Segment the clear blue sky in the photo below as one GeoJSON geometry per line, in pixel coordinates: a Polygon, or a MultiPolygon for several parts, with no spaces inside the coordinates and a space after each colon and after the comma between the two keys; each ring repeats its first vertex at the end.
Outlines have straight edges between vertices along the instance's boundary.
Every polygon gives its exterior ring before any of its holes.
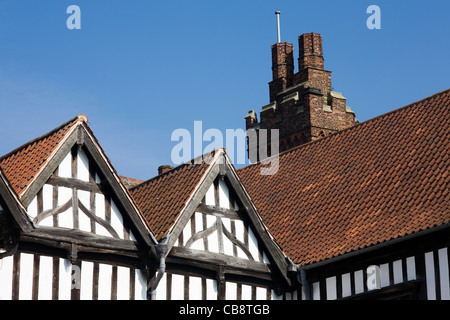
{"type": "Polygon", "coordinates": [[[271,79],[271,65],[270,46],[276,42],[276,23],[275,10],[281,10],[281,40],[293,43],[296,56],[298,52],[297,38],[304,32],[322,33],[326,69],[332,71],[333,88],[344,95],[361,122],[421,99],[450,87],[450,0],[415,1],[391,0],[248,1],[178,0],[151,1],[125,0],[80,1],[52,0],[0,0],[0,154],[4,154],[24,143],[47,132],[80,113],[85,113],[94,132],[119,174],[142,179],[154,177],[160,164],[171,164],[170,152],[176,143],[170,140],[171,132],[179,127],[193,131],[194,120],[202,120],[204,128],[230,129],[245,128],[244,117],[251,108],[257,111],[269,102],[268,83],[271,79]],[[381,30],[368,30],[366,8],[373,3],[381,8],[381,30]],[[68,5],[77,4],[81,10],[81,30],[69,30],[66,25],[68,5]]]}

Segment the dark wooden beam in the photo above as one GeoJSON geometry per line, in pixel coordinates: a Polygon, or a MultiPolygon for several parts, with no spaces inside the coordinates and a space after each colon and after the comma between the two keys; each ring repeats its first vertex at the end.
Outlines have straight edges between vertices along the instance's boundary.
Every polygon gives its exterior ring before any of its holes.
{"type": "Polygon", "coordinates": [[[51,184],[49,185],[64,187],[68,188],[81,190],[91,192],[100,193],[104,193],[103,186],[94,182],[88,182],[73,178],[57,177],[50,177],[46,184],[51,184]]]}
{"type": "Polygon", "coordinates": [[[198,207],[196,211],[215,216],[228,218],[234,220],[240,219],[240,217],[237,211],[233,209],[228,209],[220,207],[208,205],[201,203],[198,207]]]}
{"type": "MultiPolygon", "coordinates": [[[[271,272],[270,268],[265,264],[260,262],[248,260],[226,255],[198,250],[191,249],[178,247],[173,247],[169,255],[168,259],[170,257],[186,259],[192,261],[192,265],[196,265],[200,262],[206,263],[215,266],[219,265],[226,266],[227,269],[244,270],[250,270],[254,272],[265,274],[270,274],[271,272]]],[[[188,264],[191,263],[188,261],[184,261],[188,264]]]]}
{"type": "Polygon", "coordinates": [[[41,226],[31,233],[22,233],[20,237],[20,241],[25,241],[39,243],[57,248],[61,248],[68,249],[73,244],[87,248],[109,250],[116,251],[129,251],[133,252],[138,250],[136,243],[130,240],[125,240],[102,236],[79,230],[55,227],[47,227],[41,226]]]}

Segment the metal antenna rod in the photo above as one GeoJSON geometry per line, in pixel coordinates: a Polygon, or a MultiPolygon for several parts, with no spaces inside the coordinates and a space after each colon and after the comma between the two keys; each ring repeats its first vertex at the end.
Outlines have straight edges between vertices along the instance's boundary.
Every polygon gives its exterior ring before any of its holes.
{"type": "Polygon", "coordinates": [[[277,19],[277,41],[278,43],[281,42],[280,29],[280,23],[279,16],[281,12],[279,11],[275,11],[275,12],[277,19]]]}

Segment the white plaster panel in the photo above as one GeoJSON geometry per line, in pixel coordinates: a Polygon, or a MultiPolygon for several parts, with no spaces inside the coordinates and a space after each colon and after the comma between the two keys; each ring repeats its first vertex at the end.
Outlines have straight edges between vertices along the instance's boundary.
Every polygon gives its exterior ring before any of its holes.
{"type": "Polygon", "coordinates": [[[267,300],[267,289],[263,287],[256,287],[256,300],[267,300]]]}
{"type": "Polygon", "coordinates": [[[146,300],[147,298],[147,279],[142,271],[138,269],[136,269],[135,276],[135,300],[146,300]]]}
{"type": "Polygon", "coordinates": [[[259,261],[259,252],[257,239],[252,229],[250,228],[248,228],[249,240],[249,250],[252,255],[253,258],[257,261],[259,261]]]}
{"type": "MultiPolygon", "coordinates": [[[[216,253],[219,253],[218,234],[218,232],[217,230],[213,232],[207,237],[208,241],[208,251],[216,253]]],[[[214,225],[212,224],[216,221],[216,217],[207,215],[207,224],[210,225],[214,225]]]]}
{"type": "Polygon", "coordinates": [[[242,300],[251,300],[252,298],[252,287],[249,285],[242,284],[241,289],[241,294],[242,300]]]}
{"type": "Polygon", "coordinates": [[[425,263],[427,295],[427,299],[430,300],[436,300],[436,293],[435,278],[434,269],[433,252],[428,252],[426,253],[425,254],[425,263]]]}
{"type": "Polygon", "coordinates": [[[201,231],[204,230],[203,225],[203,213],[199,212],[195,212],[195,231],[196,233],[201,231]]]}
{"type": "Polygon", "coordinates": [[[355,272],[354,271],[355,289],[355,294],[356,294],[364,292],[364,288],[365,284],[363,278],[363,270],[359,270],[355,272]]]}
{"type": "Polygon", "coordinates": [[[390,285],[389,274],[389,264],[387,263],[380,265],[380,286],[382,287],[386,287],[390,285]]]}
{"type": "Polygon", "coordinates": [[[184,243],[180,245],[184,246],[189,239],[190,239],[192,235],[191,230],[191,220],[189,219],[186,224],[182,232],[183,232],[183,241],[184,243]]]}
{"type": "Polygon", "coordinates": [[[184,300],[184,275],[172,274],[172,280],[171,295],[172,293],[171,299],[174,300],[184,300]]]}
{"type": "MultiPolygon", "coordinates": [[[[79,228],[80,230],[90,232],[91,230],[91,220],[80,208],[78,211],[79,228]]],[[[90,192],[81,190],[77,190],[78,196],[78,198],[85,207],[89,210],[90,208],[90,192]]]]}
{"type": "Polygon", "coordinates": [[[219,205],[220,207],[230,209],[229,190],[225,182],[221,180],[219,180],[219,205]]]}
{"type": "MultiPolygon", "coordinates": [[[[46,184],[45,184],[42,189],[42,198],[43,204],[42,202],[43,207],[43,211],[50,210],[53,208],[53,186],[46,184]]],[[[40,221],[39,225],[52,227],[53,225],[53,216],[50,216],[40,221]]],[[[37,197],[36,195],[35,200],[37,197]]]]}
{"type": "Polygon", "coordinates": [[[105,219],[105,198],[103,194],[96,193],[95,196],[95,215],[100,218],[103,219],[105,219]]]}
{"type": "Polygon", "coordinates": [[[226,282],[225,285],[225,296],[226,300],[236,300],[237,298],[237,284],[233,282],[226,282]]]}
{"type": "Polygon", "coordinates": [[[13,267],[13,256],[9,256],[0,260],[0,300],[11,300],[12,298],[12,289],[13,267]]]}
{"type": "Polygon", "coordinates": [[[89,173],[89,162],[88,158],[86,154],[83,150],[79,150],[77,157],[77,178],[80,180],[87,181],[88,183],[90,174],[89,173]]]}
{"type": "Polygon", "coordinates": [[[199,277],[190,276],[189,279],[189,300],[201,300],[202,298],[202,279],[199,277]]]}
{"type": "Polygon", "coordinates": [[[207,278],[206,283],[207,300],[217,300],[218,289],[217,286],[217,281],[212,279],[208,279],[207,278]]]}
{"type": "Polygon", "coordinates": [[[407,279],[408,281],[412,280],[416,280],[416,274],[415,261],[415,257],[413,256],[406,258],[407,270],[407,279]]]}
{"type": "Polygon", "coordinates": [[[130,269],[126,267],[121,266],[117,266],[117,299],[120,300],[129,300],[130,284],[130,269]]]}
{"type": "Polygon", "coordinates": [[[62,177],[71,178],[72,176],[71,164],[72,160],[71,152],[69,151],[62,161],[59,166],[58,172],[58,176],[62,177]]]}
{"type": "Polygon", "coordinates": [[[86,261],[82,261],[81,266],[81,274],[80,295],[80,299],[83,300],[92,300],[93,296],[93,275],[94,263],[92,262],[86,261]]]}
{"type": "MultiPolygon", "coordinates": [[[[59,214],[58,215],[58,226],[61,227],[69,228],[73,228],[73,209],[71,206],[70,208],[63,212],[59,214]]],[[[64,205],[64,204],[72,198],[72,189],[63,187],[58,187],[58,206],[64,205]]]]}
{"type": "Polygon", "coordinates": [[[351,277],[350,273],[345,273],[347,274],[342,274],[342,297],[346,297],[351,295],[351,277]]]}
{"type": "Polygon", "coordinates": [[[214,184],[211,184],[211,185],[207,191],[205,195],[205,199],[206,205],[215,205],[214,187],[214,184]]]}
{"type": "Polygon", "coordinates": [[[33,265],[34,255],[26,253],[21,253],[20,260],[20,265],[19,288],[19,300],[32,300],[32,294],[33,272],[33,265]]]}
{"type": "Polygon", "coordinates": [[[394,284],[397,284],[403,282],[403,277],[402,264],[402,260],[397,260],[393,262],[393,266],[394,284]]]}
{"type": "Polygon", "coordinates": [[[327,300],[333,300],[337,299],[337,293],[336,280],[336,276],[334,276],[326,279],[326,291],[327,300]]]}
{"type": "Polygon", "coordinates": [[[450,289],[449,285],[450,283],[449,274],[448,259],[447,248],[443,248],[438,250],[439,264],[440,285],[441,291],[441,299],[444,300],[450,300],[450,289]]]}
{"type": "Polygon", "coordinates": [[[37,215],[37,197],[35,196],[30,203],[27,208],[27,213],[31,218],[35,218],[37,215]]]}
{"type": "Polygon", "coordinates": [[[42,191],[43,193],[43,209],[44,211],[49,210],[53,208],[53,186],[48,184],[44,184],[42,191]]]}
{"type": "Polygon", "coordinates": [[[314,282],[312,285],[312,299],[315,300],[320,300],[320,286],[319,282],[314,282]]]}
{"type": "Polygon", "coordinates": [[[71,208],[63,212],[58,215],[58,226],[61,227],[72,229],[73,227],[73,209],[71,208]]]}
{"type": "Polygon", "coordinates": [[[166,300],[167,288],[167,273],[164,273],[157,287],[156,292],[155,300],[166,300]]]}
{"type": "Polygon", "coordinates": [[[112,272],[112,267],[111,265],[103,264],[99,264],[98,295],[98,299],[101,300],[110,300],[111,298],[111,292],[112,286],[111,288],[112,272]]]}
{"type": "Polygon", "coordinates": [[[72,276],[72,267],[71,262],[67,259],[60,258],[59,269],[59,300],[70,300],[71,298],[72,276]]]}
{"type": "MultiPolygon", "coordinates": [[[[233,254],[233,244],[224,234],[223,236],[224,254],[232,256],[233,254]]],[[[223,226],[227,231],[231,233],[231,220],[228,218],[221,218],[223,226]]]]}
{"type": "Polygon", "coordinates": [[[123,218],[121,214],[114,201],[112,199],[111,201],[111,225],[117,233],[119,236],[119,238],[123,239],[124,237],[124,231],[123,218]]]}
{"type": "Polygon", "coordinates": [[[53,267],[53,258],[49,256],[40,256],[39,266],[38,297],[39,300],[52,300],[52,289],[53,267]]]}

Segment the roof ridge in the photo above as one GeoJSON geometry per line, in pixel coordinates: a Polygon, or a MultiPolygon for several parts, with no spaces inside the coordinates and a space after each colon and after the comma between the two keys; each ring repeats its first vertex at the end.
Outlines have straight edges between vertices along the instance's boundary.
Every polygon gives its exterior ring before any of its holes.
{"type": "Polygon", "coordinates": [[[160,178],[180,169],[189,164],[190,163],[183,163],[161,174],[159,174],[140,183],[135,186],[134,186],[129,189],[130,191],[136,189],[154,181],[155,179],[155,181],[160,178]]]}
{"type": "MultiPolygon", "coordinates": [[[[362,122],[356,124],[350,127],[332,133],[327,136],[299,145],[287,150],[281,152],[276,155],[269,157],[262,161],[270,161],[273,157],[280,156],[293,152],[299,149],[305,148],[313,144],[326,140],[343,133],[351,130],[355,130],[361,126],[366,125],[390,115],[403,111],[412,107],[427,100],[433,99],[438,96],[446,93],[450,93],[450,88],[449,88],[437,93],[436,93],[417,101],[411,103],[407,105],[403,106],[362,122]]],[[[255,165],[260,165],[261,161],[249,165],[235,170],[240,171],[255,165]]]]}
{"type": "Polygon", "coordinates": [[[224,153],[226,149],[221,147],[205,153],[177,166],[173,168],[144,181],[129,189],[130,190],[132,190],[140,187],[148,183],[150,183],[169,174],[179,170],[184,167],[190,165],[195,164],[199,164],[203,163],[203,160],[202,161],[201,163],[196,163],[196,159],[203,159],[205,155],[211,157],[215,157],[216,153],[223,149],[224,153]]]}

